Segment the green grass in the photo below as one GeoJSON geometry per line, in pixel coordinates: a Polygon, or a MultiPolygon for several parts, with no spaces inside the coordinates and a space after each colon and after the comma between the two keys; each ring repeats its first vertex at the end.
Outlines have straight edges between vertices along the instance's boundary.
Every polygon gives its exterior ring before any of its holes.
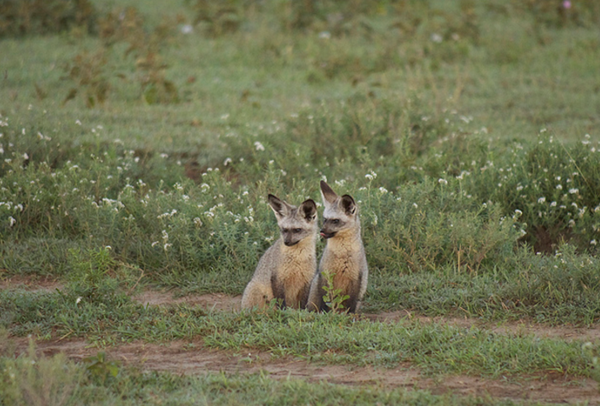
{"type": "MultiPolygon", "coordinates": [[[[60,293],[28,294],[11,290],[0,292],[0,321],[14,334],[47,338],[71,334],[101,345],[136,339],[161,341],[202,335],[214,347],[237,349],[246,346],[328,362],[414,363],[432,373],[456,372],[496,376],[509,370],[525,373],[553,370],[588,375],[590,371],[578,343],[494,335],[481,331],[405,322],[389,325],[288,312],[259,315],[214,314],[191,308],[145,309],[132,303],[127,294],[143,286],[170,288],[183,293],[242,292],[264,250],[278,237],[276,223],[264,200],[269,192],[294,202],[309,198],[319,201],[318,181],[325,178],[338,192],[352,194],[359,204],[370,275],[364,310],[371,312],[405,309],[430,316],[465,316],[493,320],[530,320],[550,324],[594,325],[600,318],[599,207],[600,112],[599,8],[594,0],[574,0],[571,11],[559,10],[551,0],[497,4],[493,1],[318,2],[311,14],[298,2],[270,0],[253,4],[233,0],[225,14],[217,1],[203,9],[194,2],[119,2],[139,9],[137,13],[96,1],[89,28],[69,27],[40,36],[35,29],[0,38],[0,276],[56,277],[66,285],[60,293]],[[289,330],[298,323],[312,323],[322,334],[289,330]],[[185,24],[195,24],[191,34],[181,32],[185,24]]],[[[256,391],[284,391],[281,383],[262,383],[256,391]]],[[[405,394],[415,403],[453,401],[405,394]]]]}
{"type": "Polygon", "coordinates": [[[554,371],[570,375],[590,375],[591,365],[581,347],[582,343],[526,336],[494,334],[477,328],[466,329],[437,323],[429,324],[405,320],[394,323],[373,322],[335,314],[313,314],[302,311],[273,311],[266,313],[218,313],[181,305],[165,308],[135,304],[126,296],[115,294],[98,295],[94,298],[78,296],[77,292],[39,294],[20,291],[1,292],[0,300],[3,317],[2,324],[15,334],[22,335],[33,334],[42,338],[69,336],[83,337],[99,346],[112,345],[125,341],[143,340],[152,342],[201,337],[207,346],[238,351],[248,348],[268,351],[276,355],[291,355],[321,362],[364,365],[371,364],[393,367],[400,362],[410,362],[429,373],[461,373],[494,376],[504,376],[554,371]]]}
{"type": "Polygon", "coordinates": [[[30,353],[17,358],[0,355],[0,400],[7,405],[30,404],[50,404],[73,405],[84,403],[90,405],[160,405],[164,404],[191,405],[219,404],[236,405],[246,404],[255,405],[306,404],[336,405],[343,402],[361,405],[365,404],[450,405],[477,405],[483,403],[497,405],[510,405],[522,403],[506,400],[496,400],[485,397],[459,397],[451,395],[437,396],[424,391],[415,390],[356,387],[319,382],[311,383],[301,380],[274,380],[263,374],[232,375],[213,373],[197,376],[187,376],[163,372],[143,372],[134,368],[122,367],[115,361],[106,361],[99,356],[89,358],[95,361],[95,368],[71,362],[59,354],[51,357],[41,357],[30,353]],[[109,364],[114,366],[116,374],[105,376],[101,371],[109,364]]]}

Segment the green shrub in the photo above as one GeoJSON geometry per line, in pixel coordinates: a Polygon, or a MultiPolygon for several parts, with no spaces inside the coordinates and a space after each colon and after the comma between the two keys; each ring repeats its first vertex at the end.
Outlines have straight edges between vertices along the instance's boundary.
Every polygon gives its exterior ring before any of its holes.
{"type": "Polygon", "coordinates": [[[600,200],[600,175],[597,170],[600,160],[598,149],[589,142],[588,135],[581,143],[566,146],[552,137],[541,135],[532,147],[526,148],[518,143],[511,145],[509,154],[487,162],[485,166],[479,168],[480,175],[468,177],[464,188],[481,200],[490,200],[501,205],[504,216],[512,216],[515,220],[524,225],[527,232],[522,241],[532,244],[536,251],[552,253],[561,242],[569,242],[581,250],[596,251],[600,221],[596,213],[600,200]]]}
{"type": "Polygon", "coordinates": [[[97,16],[97,11],[89,0],[3,0],[0,4],[0,37],[8,37],[39,34],[55,33],[69,30],[74,27],[84,27],[88,32],[94,29],[97,16]]]}
{"type": "Polygon", "coordinates": [[[0,402],[6,406],[18,406],[22,405],[41,406],[52,406],[75,405],[79,404],[80,386],[84,378],[83,369],[72,362],[68,361],[66,355],[62,353],[57,354],[51,357],[45,357],[37,355],[34,345],[30,344],[29,350],[26,354],[16,358],[0,357],[0,402]]]}
{"type": "Polygon", "coordinates": [[[529,13],[534,20],[535,24],[539,24],[552,27],[564,27],[571,24],[576,25],[582,25],[597,24],[600,20],[600,4],[594,0],[579,0],[575,1],[553,0],[531,0],[519,1],[513,0],[513,7],[517,9],[522,9],[529,13]]]}

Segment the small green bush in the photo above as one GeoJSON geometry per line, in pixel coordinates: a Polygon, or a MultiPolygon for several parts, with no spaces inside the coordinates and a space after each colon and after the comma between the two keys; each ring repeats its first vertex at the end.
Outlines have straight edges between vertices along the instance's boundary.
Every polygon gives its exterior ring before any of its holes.
{"type": "Polygon", "coordinates": [[[34,347],[31,343],[29,350],[26,354],[16,358],[0,357],[0,402],[6,406],[19,406],[23,405],[40,406],[54,406],[75,405],[79,404],[80,386],[84,379],[84,372],[82,368],[74,363],[67,360],[66,354],[60,353],[50,357],[45,357],[37,355],[34,347]]]}
{"type": "Polygon", "coordinates": [[[74,27],[83,27],[90,32],[94,29],[97,16],[97,12],[90,0],[3,0],[0,4],[0,38],[5,37],[46,34],[66,31],[74,27]]]}

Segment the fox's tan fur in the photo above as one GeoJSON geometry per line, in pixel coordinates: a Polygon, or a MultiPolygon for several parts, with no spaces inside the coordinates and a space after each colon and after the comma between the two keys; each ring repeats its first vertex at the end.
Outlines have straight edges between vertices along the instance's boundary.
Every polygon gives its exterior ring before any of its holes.
{"type": "Polygon", "coordinates": [[[304,308],[307,302],[311,281],[316,271],[317,263],[316,253],[317,225],[316,206],[312,200],[307,200],[298,208],[282,202],[285,206],[280,212],[273,208],[283,234],[265,253],[260,259],[254,274],[244,292],[242,299],[242,308],[263,307],[273,299],[281,299],[283,307],[304,308]],[[291,230],[302,229],[302,237],[297,243],[291,230]],[[283,232],[288,229],[287,235],[283,232]],[[285,244],[296,244],[290,246],[285,244]]]}
{"type": "Polygon", "coordinates": [[[325,182],[320,182],[325,206],[323,228],[320,233],[328,240],[318,267],[318,272],[312,281],[307,308],[311,310],[329,310],[323,299],[325,293],[323,286],[326,282],[322,272],[329,272],[333,274],[333,289],[340,289],[342,297],[348,294],[349,298],[342,303],[345,309],[352,313],[357,311],[360,306],[363,297],[366,291],[368,279],[368,267],[364,247],[361,236],[361,230],[357,206],[353,199],[347,195],[341,197],[337,196],[325,182]],[[341,225],[328,224],[337,219],[341,225]]]}

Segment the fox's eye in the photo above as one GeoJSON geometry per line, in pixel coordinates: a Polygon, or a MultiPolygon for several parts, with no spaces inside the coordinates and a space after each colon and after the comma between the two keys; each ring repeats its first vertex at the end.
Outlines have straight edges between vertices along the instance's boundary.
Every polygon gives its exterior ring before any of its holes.
{"type": "Polygon", "coordinates": [[[290,230],[286,228],[284,228],[280,230],[284,233],[286,233],[290,230]]]}
{"type": "Polygon", "coordinates": [[[292,232],[297,233],[299,233],[303,230],[299,228],[297,228],[292,230],[294,231],[292,232]]]}
{"type": "Polygon", "coordinates": [[[336,225],[339,224],[340,220],[338,219],[333,219],[331,220],[330,220],[332,224],[336,225]]]}

